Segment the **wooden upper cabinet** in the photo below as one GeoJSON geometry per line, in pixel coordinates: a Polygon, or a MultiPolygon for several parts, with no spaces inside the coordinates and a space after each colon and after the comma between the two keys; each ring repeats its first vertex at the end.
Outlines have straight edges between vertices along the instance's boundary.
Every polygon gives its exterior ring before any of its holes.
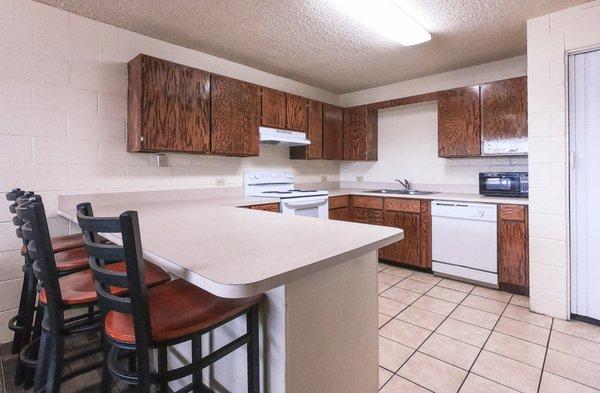
{"type": "Polygon", "coordinates": [[[322,153],[323,159],[338,160],[343,160],[343,121],[344,109],[336,106],[323,103],[323,148],[322,153]]]}
{"type": "Polygon", "coordinates": [[[319,159],[323,158],[323,103],[309,99],[308,104],[308,126],[307,137],[311,142],[311,144],[307,146],[296,146],[290,148],[290,157],[294,159],[319,159]]]}
{"type": "Polygon", "coordinates": [[[261,121],[263,126],[278,128],[286,128],[286,93],[265,87],[262,87],[262,116],[261,121]]]}
{"type": "Polygon", "coordinates": [[[286,124],[285,128],[296,131],[307,132],[308,124],[308,99],[298,96],[290,94],[287,94],[286,124]]]}
{"type": "Polygon", "coordinates": [[[209,153],[210,139],[210,75],[203,71],[145,55],[139,55],[128,63],[128,151],[135,152],[174,151],[194,153],[209,153]]]}
{"type": "Polygon", "coordinates": [[[528,127],[527,122],[527,77],[521,77],[488,83],[481,86],[481,127],[482,155],[520,155],[527,154],[528,127]]]}
{"type": "Polygon", "coordinates": [[[260,86],[227,77],[212,74],[211,79],[212,84],[211,91],[211,152],[217,154],[240,156],[255,156],[259,154],[259,130],[261,114],[261,105],[260,86]]]}
{"type": "Polygon", "coordinates": [[[448,90],[439,93],[438,104],[438,155],[441,157],[458,157],[479,156],[481,152],[480,101],[480,90],[479,86],[475,86],[448,90]]]}
{"type": "Polygon", "coordinates": [[[343,140],[344,146],[344,160],[377,160],[377,139],[378,119],[377,110],[370,109],[365,105],[356,107],[348,108],[344,109],[344,136],[343,140]]]}

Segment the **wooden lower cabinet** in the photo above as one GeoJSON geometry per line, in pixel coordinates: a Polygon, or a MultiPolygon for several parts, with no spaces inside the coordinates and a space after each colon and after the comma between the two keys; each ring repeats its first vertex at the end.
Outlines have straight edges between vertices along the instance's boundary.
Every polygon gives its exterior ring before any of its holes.
{"type": "Polygon", "coordinates": [[[529,280],[529,252],[528,229],[528,210],[527,206],[519,205],[498,205],[498,267],[500,288],[505,290],[524,294],[528,294],[529,280]]]}
{"type": "Polygon", "coordinates": [[[352,221],[354,222],[368,224],[379,225],[383,225],[383,210],[379,209],[366,208],[358,207],[352,207],[352,221]]]}
{"type": "Polygon", "coordinates": [[[329,219],[335,220],[346,221],[352,221],[352,217],[350,205],[350,197],[346,195],[342,196],[329,197],[329,219]]]}
{"type": "Polygon", "coordinates": [[[257,210],[259,210],[274,212],[279,212],[279,203],[270,203],[268,204],[253,205],[247,207],[250,209],[257,210]]]}

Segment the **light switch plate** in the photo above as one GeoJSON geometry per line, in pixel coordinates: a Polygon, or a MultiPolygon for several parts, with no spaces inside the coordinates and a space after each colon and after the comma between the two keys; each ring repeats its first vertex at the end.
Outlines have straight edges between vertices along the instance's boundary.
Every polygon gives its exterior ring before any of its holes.
{"type": "Polygon", "coordinates": [[[356,176],[356,181],[359,182],[363,182],[364,180],[364,176],[356,176]]]}
{"type": "Polygon", "coordinates": [[[164,167],[168,166],[167,163],[166,155],[162,153],[158,153],[155,157],[155,165],[158,167],[164,167]]]}
{"type": "Polygon", "coordinates": [[[225,178],[217,178],[216,181],[216,186],[225,186],[225,178]]]}

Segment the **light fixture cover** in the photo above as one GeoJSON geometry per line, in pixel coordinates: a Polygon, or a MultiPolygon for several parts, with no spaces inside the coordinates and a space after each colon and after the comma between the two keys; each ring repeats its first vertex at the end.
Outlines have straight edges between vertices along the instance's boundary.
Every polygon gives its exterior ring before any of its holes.
{"type": "Polygon", "coordinates": [[[329,0],[338,8],[346,12],[354,18],[366,26],[378,32],[388,39],[399,43],[404,46],[409,46],[419,44],[431,40],[431,34],[425,30],[422,26],[396,4],[395,0],[329,0]]]}

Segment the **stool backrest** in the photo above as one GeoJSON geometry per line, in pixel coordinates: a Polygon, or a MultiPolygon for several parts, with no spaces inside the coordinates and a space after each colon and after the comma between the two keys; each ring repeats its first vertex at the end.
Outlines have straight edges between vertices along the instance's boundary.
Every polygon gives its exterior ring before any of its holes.
{"type": "Polygon", "coordinates": [[[63,320],[63,305],[59,282],[59,272],[56,266],[53,249],[44,207],[41,197],[37,195],[26,200],[20,198],[16,211],[17,217],[24,222],[20,228],[24,240],[26,241],[29,258],[33,261],[33,269],[37,277],[41,282],[46,294],[48,312],[47,315],[51,328],[57,326],[62,326],[63,320]]]}
{"type": "Polygon", "coordinates": [[[126,211],[118,217],[95,217],[90,203],[82,203],[77,206],[77,216],[78,222],[83,232],[84,243],[89,254],[89,263],[92,270],[100,307],[103,314],[113,311],[132,315],[136,340],[136,344],[145,346],[149,344],[151,335],[146,282],[143,255],[139,230],[138,213],[134,211],[126,211]],[[121,233],[123,245],[100,243],[98,233],[121,233]],[[125,272],[119,272],[107,269],[105,265],[124,260],[127,268],[125,272]],[[111,287],[128,288],[127,294],[123,296],[116,296],[111,293],[111,287]]]}

